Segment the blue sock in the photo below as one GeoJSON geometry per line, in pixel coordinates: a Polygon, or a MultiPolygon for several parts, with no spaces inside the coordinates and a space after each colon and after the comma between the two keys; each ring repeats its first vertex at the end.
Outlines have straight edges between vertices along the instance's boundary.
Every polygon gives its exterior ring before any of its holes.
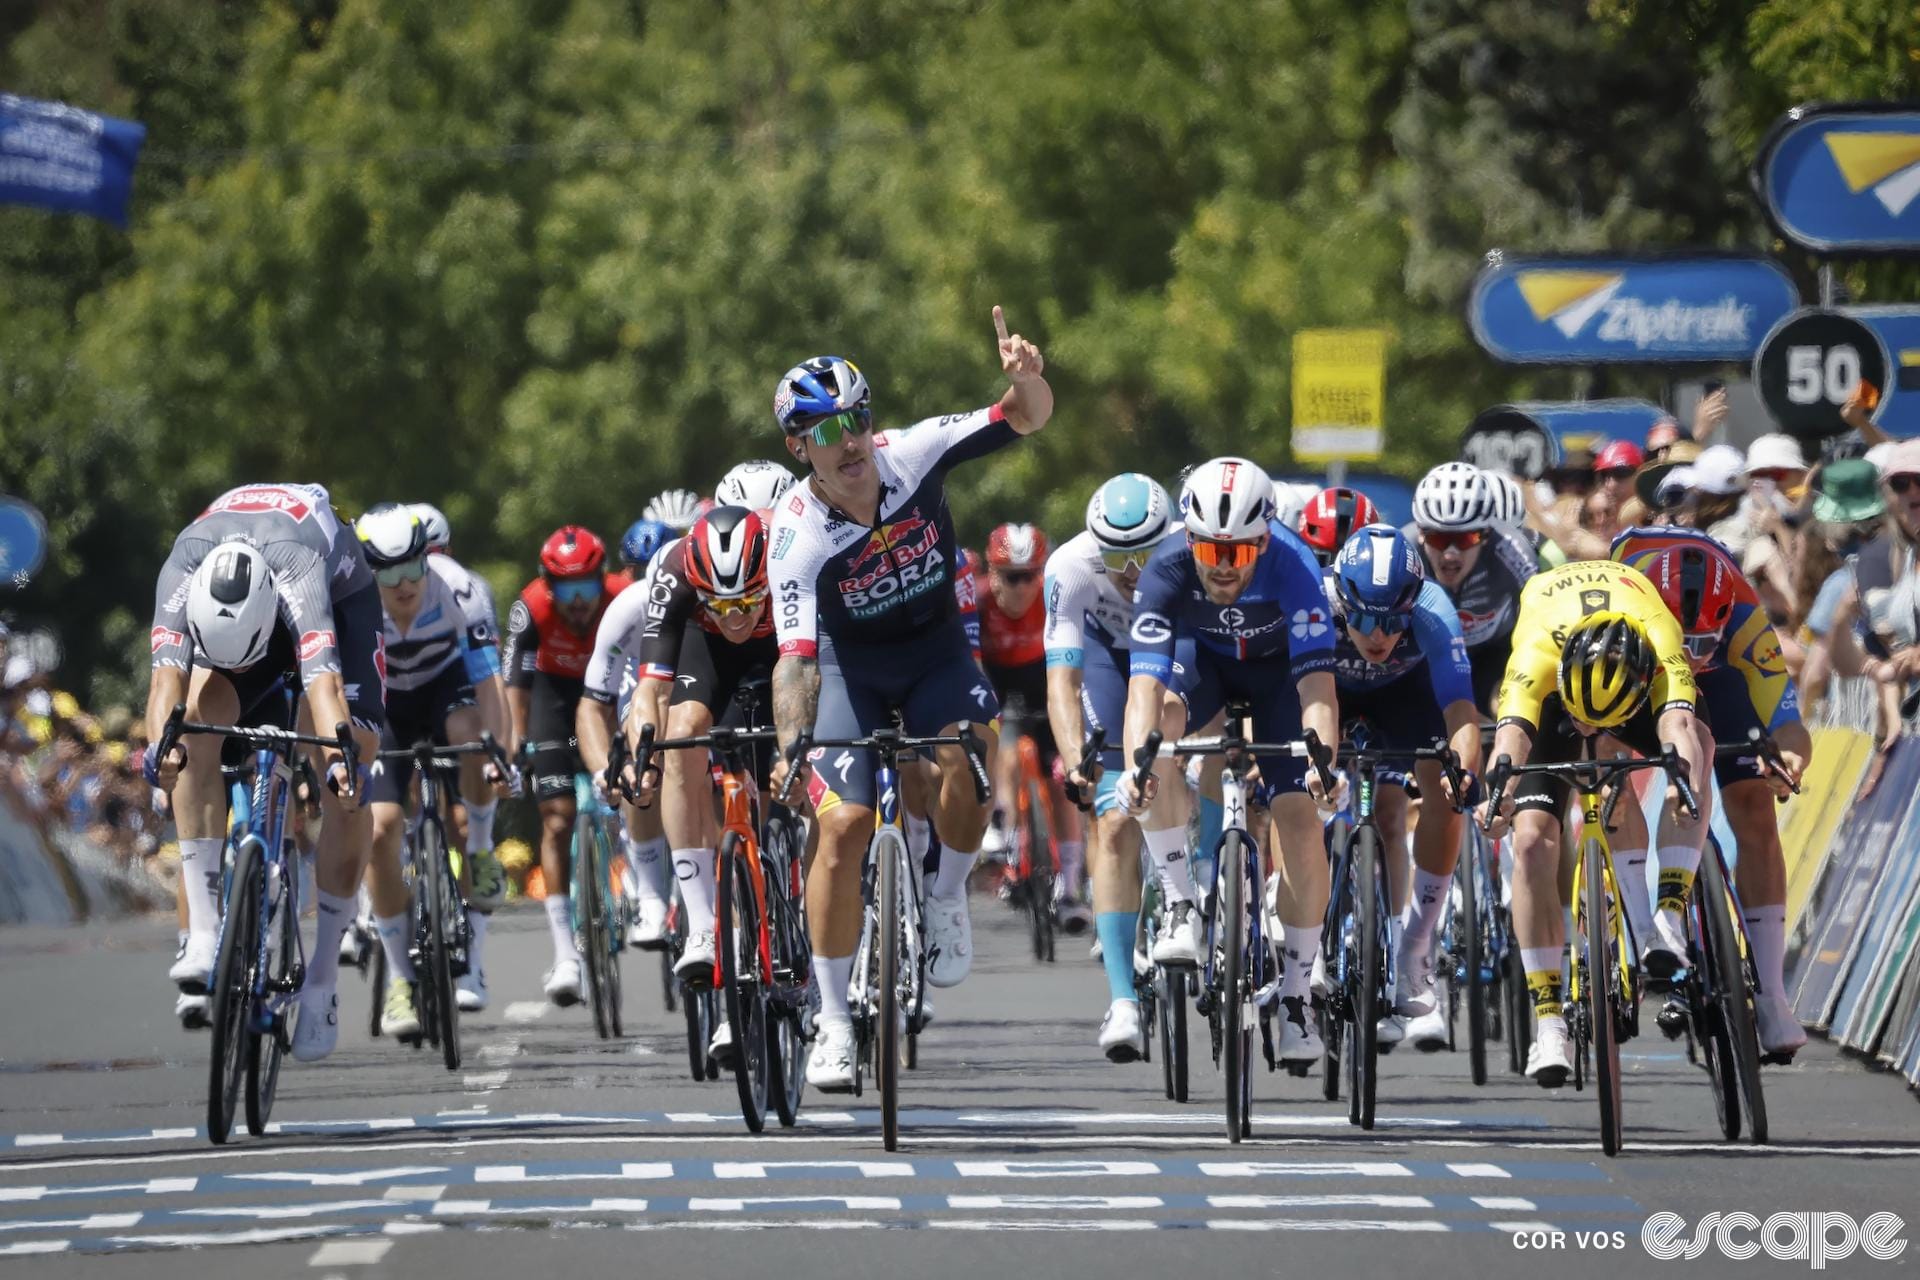
{"type": "Polygon", "coordinates": [[[1196,890],[1209,891],[1215,880],[1214,871],[1218,848],[1224,827],[1224,805],[1218,800],[1203,796],[1198,799],[1198,819],[1197,848],[1193,851],[1194,879],[1196,890]]]}
{"type": "Polygon", "coordinates": [[[1133,955],[1138,916],[1137,912],[1102,912],[1095,917],[1096,932],[1102,947],[1102,961],[1110,986],[1111,999],[1132,1000],[1137,998],[1133,970],[1133,955]]]}

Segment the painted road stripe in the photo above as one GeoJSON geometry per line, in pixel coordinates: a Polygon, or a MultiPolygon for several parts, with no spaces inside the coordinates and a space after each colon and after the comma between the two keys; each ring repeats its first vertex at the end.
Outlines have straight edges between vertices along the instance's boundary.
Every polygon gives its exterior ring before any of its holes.
{"type": "Polygon", "coordinates": [[[1451,1229],[1447,1223],[1437,1220],[1338,1219],[1334,1218],[1302,1220],[1297,1219],[1252,1218],[1240,1219],[1208,1220],[1204,1225],[1209,1229],[1240,1232],[1327,1231],[1445,1233],[1451,1229]]]}
{"type": "Polygon", "coordinates": [[[983,1177],[995,1179],[1118,1176],[1143,1176],[1160,1173],[1159,1165],[1148,1161],[1070,1161],[963,1161],[954,1163],[954,1171],[960,1177],[983,1177]]]}
{"type": "Polygon", "coordinates": [[[331,1241],[324,1244],[309,1259],[309,1267],[316,1268],[378,1264],[392,1247],[392,1241],[388,1239],[375,1240],[331,1241]]]}
{"type": "Polygon", "coordinates": [[[712,1166],[712,1177],[716,1179],[765,1179],[771,1176],[805,1176],[815,1170],[851,1170],[863,1178],[901,1177],[908,1178],[918,1176],[913,1163],[889,1161],[829,1161],[732,1162],[715,1162],[712,1166]]]}
{"type": "Polygon", "coordinates": [[[1162,1197],[1153,1195],[1115,1196],[1087,1195],[952,1195],[945,1197],[943,1207],[956,1210],[996,1210],[1019,1209],[1081,1210],[1109,1211],[1156,1209],[1166,1206],[1162,1197]]]}
{"type": "Polygon", "coordinates": [[[623,1164],[611,1170],[601,1167],[545,1166],[553,1171],[531,1172],[527,1166],[515,1165],[480,1166],[473,1169],[473,1182],[485,1184],[615,1180],[660,1180],[674,1177],[674,1165],[669,1162],[638,1162],[623,1164]]]}
{"type": "Polygon", "coordinates": [[[277,1182],[302,1183],[312,1186],[360,1186],[373,1181],[382,1181],[448,1173],[450,1169],[444,1166],[400,1166],[356,1171],[273,1171],[227,1175],[233,1179],[251,1182],[277,1182]]]}
{"type": "Polygon", "coordinates": [[[1413,1177],[1413,1170],[1406,1165],[1397,1162],[1337,1161],[1298,1161],[1276,1162],[1239,1161],[1200,1163],[1199,1171],[1212,1177],[1305,1176],[1392,1177],[1413,1177]]]}
{"type": "Polygon", "coordinates": [[[511,1002],[506,1006],[503,1016],[506,1022],[512,1024],[528,1024],[543,1018],[550,1007],[548,1000],[511,1002]]]}

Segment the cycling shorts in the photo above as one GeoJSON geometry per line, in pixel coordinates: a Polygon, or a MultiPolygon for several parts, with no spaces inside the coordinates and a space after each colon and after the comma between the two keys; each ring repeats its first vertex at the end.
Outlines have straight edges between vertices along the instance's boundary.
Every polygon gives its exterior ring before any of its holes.
{"type": "MultiPolygon", "coordinates": [[[[1389,751],[1428,748],[1447,737],[1444,717],[1435,702],[1429,677],[1425,668],[1416,668],[1401,677],[1378,687],[1360,691],[1341,689],[1337,697],[1342,722],[1365,719],[1371,731],[1371,746],[1389,751]]],[[[1382,763],[1375,772],[1378,783],[1404,787],[1412,773],[1412,761],[1382,763]]]]}
{"type": "Polygon", "coordinates": [[[1035,662],[1013,666],[1003,666],[983,662],[983,668],[1000,701],[1003,722],[1017,733],[1031,736],[1038,750],[1042,768],[1050,771],[1059,754],[1047,712],[1045,662],[1035,662]]]}
{"type": "MultiPolygon", "coordinates": [[[[1558,693],[1549,695],[1541,705],[1541,725],[1528,758],[1530,763],[1565,763],[1581,758],[1582,736],[1566,713],[1558,693]]],[[[1573,786],[1563,778],[1527,774],[1514,780],[1511,791],[1516,809],[1549,812],[1563,819],[1573,786]]],[[[1630,750],[1647,757],[1658,756],[1662,750],[1651,704],[1643,705],[1625,725],[1606,731],[1630,750]]]]}
{"type": "MultiPolygon", "coordinates": [[[[1188,706],[1188,733],[1200,732],[1231,700],[1250,703],[1251,717],[1248,729],[1251,740],[1272,743],[1297,741],[1302,733],[1301,707],[1288,653],[1258,658],[1238,659],[1195,645],[1190,672],[1180,674],[1176,660],[1176,689],[1188,706]]],[[[1267,794],[1304,791],[1306,760],[1301,756],[1260,754],[1256,758],[1267,794]]]]}
{"type": "Polygon", "coordinates": [[[584,680],[535,671],[529,690],[530,702],[526,737],[528,741],[539,743],[566,743],[564,747],[541,750],[533,754],[527,773],[527,783],[538,801],[574,795],[574,776],[582,768],[577,750],[576,711],[584,690],[584,680]]]}
{"type": "MultiPolygon", "coordinates": [[[[388,693],[387,720],[382,732],[381,747],[383,751],[404,749],[424,740],[447,745],[446,718],[459,709],[475,706],[475,694],[463,664],[453,663],[423,686],[410,690],[393,690],[388,693]]],[[[370,802],[405,805],[415,771],[414,762],[385,760],[374,773],[370,795],[370,802]]]]}

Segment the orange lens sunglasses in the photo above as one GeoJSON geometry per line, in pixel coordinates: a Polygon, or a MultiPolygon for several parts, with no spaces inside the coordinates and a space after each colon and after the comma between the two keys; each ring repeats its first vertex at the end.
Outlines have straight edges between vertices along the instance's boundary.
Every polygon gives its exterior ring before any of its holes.
{"type": "Polygon", "coordinates": [[[1256,562],[1262,550],[1263,540],[1232,542],[1222,542],[1190,537],[1189,546],[1196,560],[1203,566],[1218,567],[1245,568],[1256,562]]]}

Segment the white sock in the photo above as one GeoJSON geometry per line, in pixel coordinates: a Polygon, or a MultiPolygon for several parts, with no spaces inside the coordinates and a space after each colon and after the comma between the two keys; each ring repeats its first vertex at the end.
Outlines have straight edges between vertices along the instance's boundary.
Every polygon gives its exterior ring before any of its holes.
{"type": "Polygon", "coordinates": [[[813,974],[821,995],[821,1008],[817,1020],[822,1023],[836,1022],[844,1025],[850,1023],[849,994],[854,956],[825,958],[817,954],[812,959],[813,974]]]}
{"type": "Polygon", "coordinates": [[[1401,942],[1402,954],[1415,954],[1430,946],[1452,883],[1452,876],[1435,874],[1415,866],[1413,881],[1401,942]]]}
{"type": "Polygon", "coordinates": [[[1069,899],[1078,898],[1085,864],[1085,847],[1082,841],[1061,841],[1058,846],[1063,895],[1069,899]]]}
{"type": "Polygon", "coordinates": [[[715,853],[712,849],[689,848],[672,850],[674,870],[687,911],[687,927],[689,935],[713,931],[715,927],[714,908],[715,884],[715,853]]]}
{"type": "Polygon", "coordinates": [[[1614,865],[1624,906],[1636,945],[1644,946],[1648,938],[1652,936],[1652,907],[1646,877],[1647,850],[1643,849],[1614,850],[1614,865]]]}
{"type": "Polygon", "coordinates": [[[939,859],[939,870],[929,891],[930,896],[948,900],[965,899],[968,879],[977,856],[977,851],[961,852],[943,844],[939,859]]]}
{"type": "Polygon", "coordinates": [[[490,918],[488,914],[477,911],[468,911],[470,938],[468,951],[469,973],[484,975],[483,951],[490,918]]]}
{"type": "Polygon", "coordinates": [[[404,913],[392,916],[375,918],[381,944],[387,958],[390,977],[401,978],[411,983],[417,980],[409,949],[410,920],[408,914],[404,913]]]}
{"type": "MultiPolygon", "coordinates": [[[[1663,900],[1685,897],[1696,875],[1702,856],[1702,850],[1688,846],[1672,846],[1659,849],[1660,880],[1658,897],[1663,900]]],[[[1662,913],[1672,915],[1671,924],[1678,924],[1678,911],[1668,905],[1662,913]]]]}
{"type": "Polygon", "coordinates": [[[493,846],[493,825],[497,810],[497,801],[491,801],[483,805],[470,804],[466,804],[467,824],[466,852],[470,853],[490,851],[493,846]]]}
{"type": "Polygon", "coordinates": [[[1144,831],[1144,842],[1151,858],[1164,895],[1170,905],[1194,901],[1194,891],[1190,866],[1185,853],[1186,831],[1182,826],[1158,831],[1144,831]]]}
{"type": "Polygon", "coordinates": [[[909,854],[916,860],[923,860],[931,843],[931,825],[928,819],[908,813],[903,816],[909,854]]]}
{"type": "Polygon", "coordinates": [[[641,901],[664,908],[668,905],[664,880],[668,855],[667,842],[664,837],[656,837],[643,841],[632,841],[629,853],[629,866],[632,871],[636,896],[641,901]]]}
{"type": "Polygon", "coordinates": [[[578,960],[573,938],[570,902],[567,895],[549,892],[544,904],[554,948],[556,963],[567,960],[578,960]]]}
{"type": "Polygon", "coordinates": [[[1743,912],[1743,919],[1759,985],[1763,993],[1777,999],[1785,999],[1784,971],[1785,927],[1786,921],[1784,903],[1746,908],[1743,912]]]}
{"type": "Polygon", "coordinates": [[[317,916],[317,935],[315,949],[309,953],[304,991],[330,992],[337,983],[338,961],[341,938],[355,915],[356,896],[338,896],[321,889],[316,892],[317,916]]]}
{"type": "Polygon", "coordinates": [[[217,935],[220,922],[220,890],[223,873],[222,860],[223,839],[219,837],[180,839],[180,871],[188,909],[189,933],[197,935],[217,935]]]}
{"type": "Polygon", "coordinates": [[[1323,926],[1316,924],[1312,926],[1285,926],[1285,936],[1281,949],[1282,965],[1281,998],[1304,997],[1309,993],[1312,967],[1320,948],[1323,926]]]}

